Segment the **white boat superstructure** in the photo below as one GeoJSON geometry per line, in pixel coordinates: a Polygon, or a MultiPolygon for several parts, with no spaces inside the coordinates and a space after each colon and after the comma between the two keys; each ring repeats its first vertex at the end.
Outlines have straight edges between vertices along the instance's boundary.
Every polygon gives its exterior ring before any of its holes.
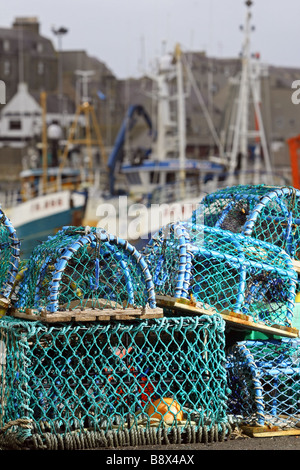
{"type": "Polygon", "coordinates": [[[245,22],[243,29],[244,35],[242,53],[242,66],[240,74],[234,79],[234,86],[237,86],[237,97],[232,108],[232,119],[228,131],[228,141],[224,144],[228,157],[228,176],[227,180],[228,186],[236,184],[286,184],[285,180],[274,173],[272,166],[270,151],[266,136],[262,115],[261,106],[261,96],[260,89],[262,74],[266,73],[259,61],[259,54],[252,54],[250,44],[250,37],[253,30],[251,7],[253,3],[251,0],[245,2],[247,8],[245,22]],[[249,146],[255,147],[251,158],[249,158],[249,146]]]}
{"type": "MultiPolygon", "coordinates": [[[[94,176],[91,171],[90,165],[84,165],[83,160],[77,163],[71,162],[65,157],[70,147],[66,146],[62,158],[55,154],[49,133],[50,127],[47,127],[46,116],[46,94],[41,92],[41,107],[37,103],[34,108],[35,101],[29,94],[25,86],[20,86],[17,94],[8,105],[10,110],[13,105],[16,110],[22,100],[26,98],[25,102],[31,105],[31,115],[39,113],[42,119],[42,140],[40,144],[41,156],[38,147],[34,158],[24,158],[23,169],[20,174],[20,189],[10,192],[1,194],[1,207],[11,221],[21,241],[21,253],[24,258],[30,256],[32,249],[39,243],[43,241],[49,236],[53,235],[64,225],[81,225],[86,203],[87,195],[86,187],[94,176]]],[[[92,111],[89,103],[83,103],[79,108],[75,118],[78,123],[79,113],[83,111],[86,115],[92,111]]],[[[90,150],[91,145],[90,138],[88,142],[80,142],[90,150]]],[[[22,116],[22,107],[20,107],[20,120],[22,116]]],[[[21,121],[20,125],[21,131],[24,127],[21,121]]],[[[25,125],[29,116],[25,116],[25,125]]]]}
{"type": "MultiPolygon", "coordinates": [[[[120,173],[126,177],[129,189],[128,194],[124,197],[120,207],[120,195],[105,197],[94,189],[89,192],[86,212],[84,220],[85,225],[99,226],[116,235],[127,239],[133,242],[137,240],[148,239],[150,234],[154,232],[163,225],[172,221],[190,217],[197,204],[205,194],[219,187],[219,183],[225,171],[224,161],[220,158],[216,161],[189,159],[186,155],[186,128],[185,105],[186,93],[184,89],[182,57],[180,47],[176,45],[175,54],[163,56],[159,63],[158,73],[150,77],[155,85],[155,92],[152,96],[156,103],[156,132],[152,131],[153,139],[150,149],[140,153],[138,159],[132,157],[132,153],[127,153],[121,164],[120,173]],[[171,94],[175,80],[176,92],[171,94]]],[[[137,108],[131,106],[108,162],[108,167],[114,169],[121,153],[120,149],[124,144],[126,130],[129,126],[128,122],[137,108]]],[[[111,182],[110,187],[112,195],[114,191],[114,175],[111,171],[111,182]]],[[[138,112],[144,111],[139,108],[138,112]]]]}

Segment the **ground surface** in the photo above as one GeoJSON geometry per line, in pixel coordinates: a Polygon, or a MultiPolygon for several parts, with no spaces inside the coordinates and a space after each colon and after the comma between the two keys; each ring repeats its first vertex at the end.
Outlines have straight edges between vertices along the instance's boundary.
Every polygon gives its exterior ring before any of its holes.
{"type": "MultiPolygon", "coordinates": [[[[191,444],[154,445],[136,446],[131,446],[112,448],[114,447],[91,449],[99,453],[100,461],[105,463],[107,455],[140,455],[161,454],[169,454],[181,456],[181,454],[198,455],[203,451],[238,451],[286,451],[291,450],[296,451],[300,451],[300,436],[263,437],[261,438],[245,436],[243,433],[237,435],[233,432],[230,438],[222,442],[203,443],[191,444]]],[[[79,458],[77,451],[70,451],[68,455],[73,454],[71,458],[75,457],[77,460],[76,454],[79,458]]],[[[34,458],[36,453],[41,455],[39,451],[28,452],[34,458]]],[[[45,451],[41,451],[43,456],[45,451]]],[[[86,454],[85,450],[82,454],[86,454]]],[[[53,451],[54,455],[57,452],[53,451]]],[[[23,452],[20,453],[24,456],[23,452]]],[[[1,456],[1,448],[0,453],[1,456]]]]}
{"type": "Polygon", "coordinates": [[[233,431],[233,432],[230,438],[222,442],[203,443],[195,444],[187,444],[157,445],[151,445],[135,447],[125,447],[121,449],[116,448],[102,449],[111,452],[113,451],[118,452],[118,450],[123,453],[126,450],[130,455],[130,451],[146,451],[150,454],[152,450],[156,453],[162,452],[165,453],[169,451],[176,453],[193,451],[196,453],[207,450],[212,451],[220,451],[227,450],[231,451],[242,450],[258,451],[263,450],[270,451],[281,451],[292,450],[300,451],[300,436],[261,437],[263,438],[249,437],[240,431],[233,431]]]}
{"type": "Polygon", "coordinates": [[[260,438],[242,438],[232,439],[222,442],[217,442],[205,444],[203,443],[199,444],[195,444],[160,446],[151,446],[129,447],[125,448],[128,450],[149,450],[147,451],[155,450],[156,452],[160,450],[164,452],[168,450],[177,451],[183,451],[185,452],[190,450],[197,451],[211,450],[215,451],[232,450],[250,450],[254,451],[263,450],[296,450],[300,451],[300,437],[290,436],[286,437],[260,438]]]}

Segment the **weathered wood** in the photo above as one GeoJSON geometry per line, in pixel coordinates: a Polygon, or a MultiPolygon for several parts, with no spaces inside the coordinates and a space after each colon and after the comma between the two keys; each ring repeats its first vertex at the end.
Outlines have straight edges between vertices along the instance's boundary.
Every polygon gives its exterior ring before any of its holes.
{"type": "Polygon", "coordinates": [[[287,429],[280,429],[279,427],[275,426],[270,427],[266,426],[240,426],[242,431],[247,435],[251,437],[260,437],[258,438],[267,437],[278,437],[285,436],[300,435],[300,429],[293,428],[287,429]]]}
{"type": "Polygon", "coordinates": [[[110,308],[102,309],[91,309],[88,308],[83,310],[77,309],[52,313],[41,312],[41,314],[36,314],[32,309],[28,309],[24,312],[16,310],[12,311],[11,313],[13,317],[44,322],[49,323],[68,322],[72,321],[87,322],[102,321],[106,322],[118,320],[119,321],[132,321],[138,319],[142,319],[163,318],[163,310],[160,308],[153,309],[137,308],[128,308],[124,309],[118,308],[114,309],[110,308]]]}
{"type": "Polygon", "coordinates": [[[101,299],[87,299],[81,300],[77,299],[64,304],[60,305],[60,311],[67,311],[77,309],[105,309],[103,308],[117,309],[115,308],[122,309],[127,308],[132,306],[127,304],[127,302],[124,302],[124,305],[115,301],[109,299],[105,299],[99,298],[101,299]]]}
{"type": "Polygon", "coordinates": [[[300,271],[300,261],[296,260],[293,259],[292,262],[293,266],[295,270],[295,271],[299,273],[300,271]]]}
{"type": "Polygon", "coordinates": [[[188,299],[179,299],[168,296],[158,296],[156,298],[157,306],[164,308],[171,308],[174,310],[178,310],[187,314],[200,315],[210,315],[219,313],[225,321],[227,323],[232,327],[240,329],[248,329],[258,331],[263,333],[293,338],[297,338],[299,335],[299,330],[295,328],[277,325],[268,326],[261,322],[254,322],[250,316],[243,314],[230,311],[224,311],[220,312],[212,309],[199,308],[193,300],[189,301],[188,299]]]}

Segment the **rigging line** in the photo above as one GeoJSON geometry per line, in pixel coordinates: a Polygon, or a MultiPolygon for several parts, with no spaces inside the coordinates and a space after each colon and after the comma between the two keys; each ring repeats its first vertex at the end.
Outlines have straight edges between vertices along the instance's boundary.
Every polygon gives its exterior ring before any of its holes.
{"type": "Polygon", "coordinates": [[[194,90],[198,100],[200,104],[211,133],[213,137],[215,142],[219,149],[220,155],[223,158],[225,158],[224,149],[222,144],[217,133],[210,115],[208,110],[206,106],[202,95],[193,75],[190,67],[184,55],[182,57],[186,69],[188,74],[189,79],[194,90]]]}

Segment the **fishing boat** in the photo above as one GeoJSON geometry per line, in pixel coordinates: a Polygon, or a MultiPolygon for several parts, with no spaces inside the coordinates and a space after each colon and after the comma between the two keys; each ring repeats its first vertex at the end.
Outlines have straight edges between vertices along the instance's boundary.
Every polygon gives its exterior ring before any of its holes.
{"type": "MultiPolygon", "coordinates": [[[[56,233],[62,226],[71,225],[81,225],[86,205],[87,191],[86,187],[91,183],[92,173],[89,165],[83,166],[81,159],[76,165],[70,158],[70,146],[73,140],[69,138],[64,147],[62,156],[58,155],[57,142],[60,140],[48,132],[57,132],[58,128],[54,130],[55,126],[47,127],[46,120],[46,93],[41,93],[42,127],[41,160],[29,165],[20,172],[20,190],[11,193],[1,201],[1,206],[12,223],[21,241],[21,254],[22,258],[28,258],[35,246],[56,233]]],[[[84,111],[87,116],[92,110],[90,103],[81,103],[77,109],[74,124],[84,111]]],[[[33,98],[29,96],[29,102],[22,94],[23,104],[25,100],[28,105],[26,109],[27,115],[30,107],[28,103],[33,103],[33,98]]],[[[73,134],[75,124],[70,127],[70,134],[73,134]]],[[[23,93],[27,93],[26,88],[23,87],[23,93]]],[[[81,141],[81,145],[87,143],[81,141]]]]}
{"type": "Polygon", "coordinates": [[[151,117],[141,105],[130,105],[107,163],[109,174],[109,191],[107,196],[93,187],[89,192],[84,221],[86,225],[99,226],[133,243],[142,243],[148,240],[150,235],[162,226],[176,219],[189,218],[203,195],[217,188],[226,171],[226,162],[220,155],[213,159],[201,160],[186,158],[186,124],[185,105],[186,93],[184,89],[182,53],[178,44],[174,54],[163,56],[160,60],[157,74],[150,76],[155,86],[154,98],[156,102],[156,129],[153,128],[151,117]],[[149,146],[126,149],[126,134],[133,126],[137,116],[144,118],[151,137],[149,146]],[[127,185],[122,195],[116,185],[116,174],[121,174],[125,179],[127,185]]]}
{"type": "MultiPolygon", "coordinates": [[[[59,191],[48,190],[47,192],[28,198],[21,198],[14,204],[4,208],[6,215],[11,221],[21,241],[21,254],[23,258],[28,258],[34,247],[41,242],[47,239],[47,237],[53,235],[64,225],[80,225],[84,211],[86,198],[83,192],[72,188],[77,186],[76,180],[79,174],[73,172],[64,172],[62,176],[65,182],[59,191]]],[[[30,181],[30,185],[38,185],[42,178],[40,171],[34,170],[27,170],[21,173],[22,184],[25,185],[30,181]]],[[[50,177],[57,178],[57,172],[51,170],[49,173],[50,177]]]]}
{"type": "Polygon", "coordinates": [[[109,178],[109,193],[106,197],[95,188],[90,190],[84,219],[86,224],[102,227],[117,235],[130,240],[132,242],[146,240],[161,227],[171,222],[188,218],[206,194],[222,187],[240,184],[257,184],[282,185],[287,184],[286,180],[274,171],[262,119],[260,90],[261,70],[259,62],[253,58],[250,46],[251,23],[252,15],[251,11],[252,1],[247,0],[241,63],[241,70],[234,81],[236,95],[231,104],[231,118],[226,132],[227,138],[221,142],[190,67],[177,44],[174,54],[162,57],[157,74],[151,77],[156,87],[157,115],[156,119],[157,129],[153,129],[150,117],[141,105],[130,106],[108,160],[109,178]],[[219,153],[214,156],[208,156],[206,160],[195,160],[187,158],[186,152],[185,105],[186,94],[183,81],[183,67],[187,78],[197,97],[219,153]],[[144,117],[153,140],[150,146],[125,152],[125,135],[132,126],[137,115],[144,117]],[[116,172],[124,176],[127,182],[127,192],[121,196],[115,189],[115,180],[116,172]],[[172,119],[175,107],[176,119],[172,119]],[[174,94],[174,78],[176,85],[174,94]]]}

